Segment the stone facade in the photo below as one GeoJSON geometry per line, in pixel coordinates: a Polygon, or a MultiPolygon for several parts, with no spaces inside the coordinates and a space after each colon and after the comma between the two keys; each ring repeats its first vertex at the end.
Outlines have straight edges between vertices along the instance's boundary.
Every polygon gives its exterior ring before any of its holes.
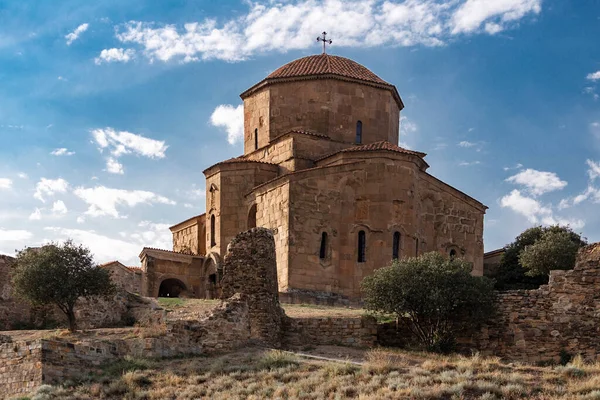
{"type": "Polygon", "coordinates": [[[568,271],[551,271],[549,284],[534,290],[522,290],[505,292],[499,295],[499,310],[493,320],[480,331],[461,339],[462,347],[466,349],[474,348],[485,354],[492,354],[514,360],[531,362],[552,360],[558,362],[561,352],[566,352],[572,355],[579,354],[590,360],[600,360],[600,278],[600,243],[585,247],[580,251],[575,269],[568,271]]]}
{"type": "Polygon", "coordinates": [[[484,253],[484,276],[494,277],[498,270],[500,266],[503,256],[505,252],[504,248],[503,248],[492,251],[484,253]]]}
{"type": "Polygon", "coordinates": [[[305,297],[311,293],[315,299],[335,299],[338,304],[357,303],[360,299],[360,281],[375,269],[389,264],[393,257],[413,256],[430,250],[463,258],[472,263],[474,275],[483,275],[483,221],[486,208],[483,204],[428,174],[424,154],[398,147],[400,114],[403,104],[396,89],[353,61],[339,57],[323,55],[303,58],[281,68],[242,94],[244,102],[244,156],[215,164],[204,171],[206,179],[206,197],[205,244],[207,257],[219,260],[226,251],[226,246],[239,232],[258,226],[271,229],[274,235],[277,257],[278,287],[283,299],[305,297]]]}
{"type": "Polygon", "coordinates": [[[179,223],[169,228],[171,230],[173,239],[173,251],[195,255],[204,255],[206,252],[205,240],[206,230],[205,214],[201,214],[179,223]]]}

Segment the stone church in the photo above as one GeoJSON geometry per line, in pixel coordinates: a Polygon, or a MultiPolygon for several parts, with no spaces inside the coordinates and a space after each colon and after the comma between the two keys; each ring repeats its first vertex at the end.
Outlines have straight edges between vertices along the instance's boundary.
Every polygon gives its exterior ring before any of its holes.
{"type": "Polygon", "coordinates": [[[400,115],[404,105],[397,89],[360,64],[349,59],[324,53],[298,59],[279,68],[241,94],[244,105],[244,155],[217,163],[204,170],[206,181],[206,213],[173,226],[173,251],[144,248],[141,254],[143,276],[141,293],[152,296],[160,294],[176,295],[183,291],[194,297],[213,297],[218,290],[221,258],[225,254],[228,243],[240,232],[255,227],[266,227],[273,230],[276,244],[279,289],[283,301],[304,301],[312,297],[353,301],[360,298],[360,284],[363,278],[396,258],[409,257],[432,251],[463,258],[473,264],[473,274],[481,275],[483,271],[483,219],[487,207],[472,197],[430,175],[424,153],[398,147],[400,115]]]}

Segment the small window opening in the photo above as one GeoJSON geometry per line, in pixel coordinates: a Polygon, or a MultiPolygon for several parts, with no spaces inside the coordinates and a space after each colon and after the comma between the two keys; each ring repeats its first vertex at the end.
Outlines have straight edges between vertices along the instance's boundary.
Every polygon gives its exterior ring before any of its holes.
{"type": "Polygon", "coordinates": [[[393,237],[393,259],[398,259],[399,257],[400,244],[400,240],[401,236],[399,232],[394,232],[393,237]]]}
{"type": "Polygon", "coordinates": [[[451,249],[449,253],[450,259],[453,260],[456,258],[457,253],[455,249],[451,249]]]}
{"type": "Polygon", "coordinates": [[[327,244],[328,234],[325,232],[323,232],[321,236],[320,253],[320,259],[326,259],[327,257],[327,244]]]}
{"type": "Polygon", "coordinates": [[[258,148],[258,129],[255,129],[254,134],[254,145],[256,151],[258,148]]]}
{"type": "Polygon", "coordinates": [[[356,125],[356,138],[355,142],[358,144],[361,144],[362,142],[362,122],[359,120],[356,125]]]}
{"type": "Polygon", "coordinates": [[[248,215],[248,229],[251,229],[256,227],[256,222],[257,208],[256,204],[253,204],[250,209],[248,215]]]}
{"type": "Polygon", "coordinates": [[[210,238],[211,246],[215,246],[216,244],[215,220],[215,218],[214,214],[212,215],[211,216],[210,224],[211,234],[210,232],[211,237],[210,238]]]}
{"type": "Polygon", "coordinates": [[[366,260],[366,236],[365,231],[362,230],[358,232],[358,262],[365,262],[366,260]]]}
{"type": "Polygon", "coordinates": [[[211,284],[215,284],[215,286],[217,282],[217,278],[216,274],[210,274],[209,277],[209,281],[211,284]]]}

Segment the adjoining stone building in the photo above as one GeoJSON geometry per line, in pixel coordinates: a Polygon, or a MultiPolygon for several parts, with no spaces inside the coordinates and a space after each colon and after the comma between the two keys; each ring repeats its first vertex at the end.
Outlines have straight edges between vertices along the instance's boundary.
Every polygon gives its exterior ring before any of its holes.
{"type": "Polygon", "coordinates": [[[194,273],[197,289],[193,296],[206,297],[219,281],[220,256],[225,254],[228,243],[240,232],[255,227],[269,227],[275,234],[279,290],[283,297],[322,296],[353,300],[360,299],[360,283],[365,276],[397,258],[435,251],[463,258],[473,264],[473,274],[483,274],[483,222],[486,205],[430,175],[424,153],[398,147],[400,114],[404,106],[396,87],[386,82],[363,66],[346,58],[323,54],[305,57],[286,64],[241,94],[244,104],[244,155],[220,162],[206,169],[206,214],[192,218],[172,227],[175,252],[192,254],[203,259],[194,273]]]}

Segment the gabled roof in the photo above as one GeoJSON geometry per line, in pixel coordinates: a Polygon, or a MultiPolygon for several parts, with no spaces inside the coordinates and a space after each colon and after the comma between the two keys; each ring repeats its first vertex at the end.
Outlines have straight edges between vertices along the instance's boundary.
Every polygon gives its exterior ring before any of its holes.
{"type": "Polygon", "coordinates": [[[350,147],[327,155],[317,160],[318,161],[328,158],[336,154],[342,153],[353,152],[360,152],[383,151],[387,151],[417,156],[417,157],[422,158],[426,157],[426,153],[419,152],[403,148],[390,142],[386,141],[380,141],[372,143],[350,147]]]}

